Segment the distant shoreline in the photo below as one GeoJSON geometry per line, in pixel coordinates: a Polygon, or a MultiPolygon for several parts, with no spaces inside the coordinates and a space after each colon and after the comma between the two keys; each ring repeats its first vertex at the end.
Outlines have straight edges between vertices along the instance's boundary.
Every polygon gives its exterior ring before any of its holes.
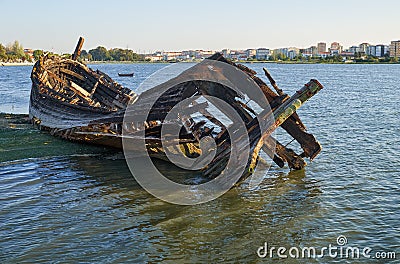
{"type": "MultiPolygon", "coordinates": [[[[254,63],[266,63],[271,64],[269,63],[284,64],[400,64],[400,62],[343,62],[311,62],[303,61],[305,62],[297,61],[270,61],[235,61],[235,63],[242,63],[240,64],[247,63],[251,64],[254,63]]],[[[85,61],[84,64],[89,65],[112,64],[161,64],[184,63],[197,63],[201,61],[176,61],[178,62],[170,61],[159,61],[155,62],[141,61],[85,61]]],[[[33,66],[35,62],[0,62],[0,67],[5,66],[33,66]]]]}
{"type": "Polygon", "coordinates": [[[87,65],[91,65],[91,64],[95,65],[102,64],[167,64],[176,63],[174,62],[163,61],[157,62],[139,61],[83,61],[82,63],[86,64],[87,65]]]}
{"type": "MultiPolygon", "coordinates": [[[[251,64],[254,63],[266,63],[287,64],[400,64],[400,62],[358,62],[354,61],[332,62],[324,62],[302,61],[273,61],[267,60],[263,61],[259,61],[255,60],[257,61],[232,61],[236,63],[242,63],[240,64],[247,63],[251,64]]],[[[92,64],[94,65],[99,64],[161,64],[184,63],[198,63],[202,61],[200,60],[197,60],[193,61],[157,61],[153,62],[145,61],[86,61],[82,63],[89,65],[92,64]]]]}
{"type": "Polygon", "coordinates": [[[34,62],[0,62],[0,66],[33,66],[34,64],[34,62]]]}
{"type": "MultiPolygon", "coordinates": [[[[270,61],[266,60],[268,61],[233,61],[236,63],[242,63],[240,64],[249,63],[249,64],[256,63],[254,64],[261,63],[266,63],[271,64],[269,63],[284,64],[400,64],[400,62],[311,62],[303,61],[305,62],[297,61],[270,61]]],[[[94,65],[103,64],[163,64],[184,63],[198,63],[202,61],[159,61],[155,62],[137,61],[88,61],[90,62],[85,62],[83,63],[88,65],[92,64],[94,65]]]]}
{"type": "Polygon", "coordinates": [[[345,62],[347,61],[341,62],[320,62],[294,61],[238,61],[238,63],[268,63],[287,64],[400,64],[400,62],[353,62],[345,62]]]}

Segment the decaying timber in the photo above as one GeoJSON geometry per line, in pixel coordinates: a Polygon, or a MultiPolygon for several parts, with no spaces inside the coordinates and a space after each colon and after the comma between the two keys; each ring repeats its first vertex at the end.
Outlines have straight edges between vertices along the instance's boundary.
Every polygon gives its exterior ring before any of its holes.
{"type": "MultiPolygon", "coordinates": [[[[167,160],[161,140],[161,131],[164,126],[168,126],[170,121],[166,119],[168,113],[173,107],[184,99],[199,95],[216,97],[228,103],[237,111],[246,127],[250,145],[250,154],[247,159],[246,169],[241,179],[244,179],[253,172],[259,158],[259,150],[264,150],[282,168],[286,162],[291,169],[302,169],[306,164],[304,157],[314,159],[322,149],[313,135],[308,133],[296,112],[297,108],[323,87],[318,81],[312,80],[291,97],[284,93],[265,69],[265,74],[276,91],[271,90],[268,85],[259,78],[254,71],[241,64],[236,64],[226,59],[218,52],[208,59],[229,64],[247,74],[258,86],[268,101],[272,111],[266,111],[263,117],[274,115],[274,123],[265,131],[261,132],[253,110],[242,100],[238,94],[219,84],[197,79],[169,87],[166,93],[160,95],[157,89],[151,89],[139,95],[115,82],[103,72],[92,70],[85,65],[75,60],[78,56],[84,40],[80,39],[72,59],[48,55],[44,56],[34,65],[31,76],[32,84],[30,103],[30,118],[40,129],[48,131],[53,135],[75,141],[109,146],[122,149],[123,120],[129,103],[137,104],[135,115],[140,115],[140,105],[157,98],[144,124],[135,127],[138,135],[144,135],[148,153],[153,157],[167,160]],[[303,153],[297,154],[274,139],[271,134],[279,125],[288,132],[301,146],[303,153]],[[269,150],[276,144],[275,151],[269,150]]],[[[207,166],[201,169],[205,176],[212,178],[220,173],[226,164],[230,154],[230,148],[233,144],[240,150],[242,142],[231,142],[226,128],[217,118],[207,111],[207,103],[200,102],[189,109],[202,117],[195,120],[189,117],[181,117],[186,129],[180,132],[178,145],[180,150],[188,157],[197,157],[201,152],[199,143],[202,138],[210,136],[216,141],[215,156],[207,166]]]]}

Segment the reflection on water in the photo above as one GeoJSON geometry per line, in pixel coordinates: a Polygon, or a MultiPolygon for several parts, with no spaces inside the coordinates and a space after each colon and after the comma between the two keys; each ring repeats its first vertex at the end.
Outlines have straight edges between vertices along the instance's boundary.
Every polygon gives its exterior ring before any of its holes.
{"type": "MultiPolygon", "coordinates": [[[[182,206],[165,203],[150,195],[135,182],[126,165],[122,153],[102,148],[63,141],[36,130],[27,125],[0,118],[0,263],[58,262],[62,263],[81,262],[107,263],[136,262],[162,262],[171,263],[206,262],[214,263],[271,262],[271,259],[258,259],[256,250],[266,242],[271,246],[298,247],[312,246],[318,248],[336,245],[336,239],[340,234],[347,237],[349,246],[371,247],[374,251],[398,251],[400,243],[400,189],[400,135],[398,103],[399,99],[400,65],[312,65],[250,64],[260,74],[263,66],[267,66],[280,86],[291,94],[311,78],[317,78],[326,88],[300,109],[299,114],[308,128],[321,142],[324,151],[304,170],[294,172],[272,166],[268,173],[262,172],[262,183],[250,191],[247,182],[231,190],[216,200],[196,206],[182,206]]],[[[29,81],[19,79],[28,71],[24,68],[15,67],[0,73],[0,111],[11,111],[7,96],[20,109],[24,109],[29,95],[29,81]]],[[[136,88],[142,79],[164,66],[149,64],[135,65],[98,65],[100,69],[114,76],[118,72],[135,72],[135,77],[123,79],[124,85],[136,88]]],[[[184,180],[185,173],[160,161],[158,167],[168,169],[171,176],[184,180]]],[[[284,144],[291,142],[285,133],[278,131],[276,137],[284,144]]],[[[283,263],[304,263],[304,260],[284,259],[283,263]]],[[[328,258],[306,261],[325,263],[335,260],[328,258]]]]}
{"type": "Polygon", "coordinates": [[[192,261],[204,261],[208,259],[254,259],[254,248],[268,238],[271,242],[284,240],[296,243],[303,238],[305,230],[301,228],[302,223],[318,211],[319,182],[305,177],[305,171],[286,173],[276,171],[255,190],[250,193],[245,184],[230,191],[214,202],[190,207],[169,204],[161,201],[146,193],[134,180],[119,153],[105,155],[79,155],[47,159],[35,159],[9,163],[5,166],[0,167],[1,211],[3,225],[0,230],[2,239],[2,255],[11,262],[62,259],[68,262],[89,259],[96,261],[104,260],[105,256],[116,261],[132,260],[143,261],[186,259],[192,261]]]}

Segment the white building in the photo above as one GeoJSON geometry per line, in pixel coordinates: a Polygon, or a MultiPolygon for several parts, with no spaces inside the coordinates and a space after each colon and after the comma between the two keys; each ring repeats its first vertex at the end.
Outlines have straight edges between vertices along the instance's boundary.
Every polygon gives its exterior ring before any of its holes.
{"type": "Polygon", "coordinates": [[[288,57],[290,59],[294,59],[298,54],[299,53],[298,49],[290,49],[288,52],[287,58],[288,57]]]}
{"type": "Polygon", "coordinates": [[[150,55],[145,55],[145,60],[148,61],[152,62],[161,61],[163,60],[163,56],[159,54],[148,54],[150,55]]]}
{"type": "Polygon", "coordinates": [[[256,58],[256,49],[247,49],[246,52],[246,56],[249,58],[256,58]]]}
{"type": "Polygon", "coordinates": [[[389,51],[389,46],[380,44],[378,45],[376,45],[376,51],[375,56],[380,57],[384,57],[386,53],[387,55],[389,51]]]}
{"type": "Polygon", "coordinates": [[[372,56],[376,56],[376,46],[370,45],[368,47],[367,45],[366,51],[366,55],[372,56]]]}
{"type": "Polygon", "coordinates": [[[360,47],[358,46],[352,46],[348,49],[350,50],[348,51],[354,54],[360,52],[360,47]]]}
{"type": "Polygon", "coordinates": [[[230,51],[231,53],[230,49],[224,49],[221,51],[223,55],[225,58],[229,58],[230,56],[230,51]]]}
{"type": "Polygon", "coordinates": [[[368,47],[371,45],[368,43],[362,43],[359,45],[360,51],[361,52],[367,54],[368,47]]]}
{"type": "Polygon", "coordinates": [[[163,59],[164,60],[166,61],[177,60],[178,56],[182,55],[181,54],[181,52],[177,51],[170,51],[168,52],[164,52],[163,55],[164,56],[163,59]]]}
{"type": "MultiPolygon", "coordinates": [[[[314,46],[311,46],[311,47],[304,49],[302,53],[308,54],[306,55],[308,56],[315,56],[319,54],[318,47],[314,46]]],[[[322,48],[320,49],[322,50],[322,48]]],[[[322,52],[324,51],[320,51],[322,52]]]]}
{"type": "Polygon", "coordinates": [[[389,48],[389,46],[380,44],[378,45],[369,45],[366,49],[366,55],[374,56],[379,57],[384,57],[386,53],[387,54],[388,54],[389,48]]]}
{"type": "Polygon", "coordinates": [[[284,57],[288,57],[288,52],[289,52],[288,48],[279,48],[281,49],[276,49],[273,51],[274,55],[278,56],[279,55],[283,55],[284,57]]]}
{"type": "Polygon", "coordinates": [[[265,60],[269,59],[269,57],[271,54],[269,49],[265,48],[260,48],[256,50],[256,59],[259,60],[265,60]]]}

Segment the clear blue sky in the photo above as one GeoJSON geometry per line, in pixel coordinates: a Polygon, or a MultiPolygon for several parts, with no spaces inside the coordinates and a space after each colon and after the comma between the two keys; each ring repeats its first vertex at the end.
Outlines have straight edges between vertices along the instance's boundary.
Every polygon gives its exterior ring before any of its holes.
{"type": "Polygon", "coordinates": [[[109,1],[97,0],[87,1],[81,0],[57,1],[33,0],[29,1],[13,0],[0,0],[0,8],[1,12],[0,43],[7,44],[18,39],[25,48],[52,50],[56,52],[72,52],[79,36],[84,36],[86,41],[83,49],[90,49],[99,46],[129,48],[139,52],[161,50],[208,49],[219,50],[224,48],[239,49],[265,47],[269,48],[290,47],[308,47],[321,41],[329,43],[337,40],[345,47],[363,42],[375,44],[388,44],[392,40],[400,40],[400,1],[392,0],[379,1],[353,0],[318,1],[314,0],[299,1],[289,0],[268,1],[206,0],[196,1],[173,0],[109,1]]]}

